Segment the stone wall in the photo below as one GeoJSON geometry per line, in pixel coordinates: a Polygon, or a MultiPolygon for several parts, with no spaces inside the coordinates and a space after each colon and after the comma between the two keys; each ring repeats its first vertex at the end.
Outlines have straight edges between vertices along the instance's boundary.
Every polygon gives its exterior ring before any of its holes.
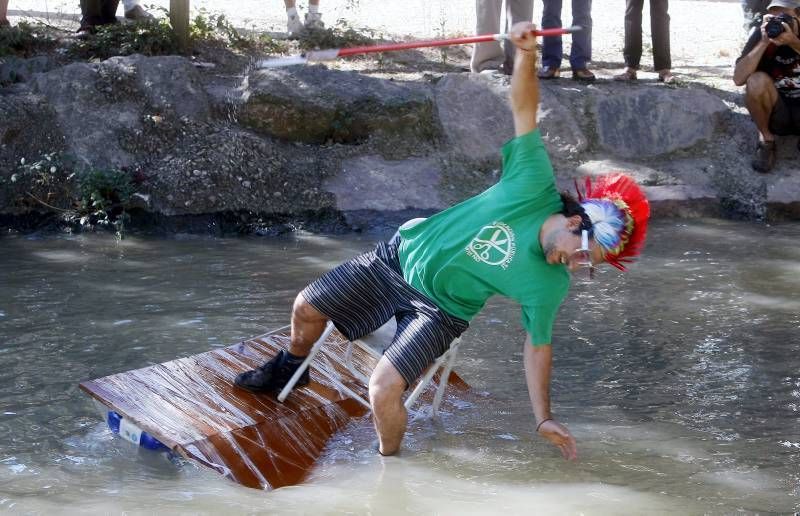
{"type": "MultiPolygon", "coordinates": [[[[466,74],[425,75],[415,82],[378,78],[316,66],[244,71],[239,75],[224,76],[182,57],[129,56],[96,63],[73,63],[62,67],[51,61],[10,59],[0,62],[0,77],[14,77],[0,92],[0,215],[48,210],[42,202],[29,202],[36,178],[19,166],[22,159],[30,163],[49,153],[60,156],[73,168],[110,168],[128,171],[135,184],[137,209],[158,219],[237,214],[243,221],[273,216],[299,220],[332,214],[358,229],[439,210],[476,193],[497,180],[501,166],[499,149],[513,135],[507,76],[466,74]]],[[[616,170],[626,170],[644,184],[656,216],[716,216],[754,219],[799,218],[800,182],[793,140],[782,145],[778,168],[770,175],[754,174],[749,164],[755,141],[755,130],[736,95],[693,84],[671,87],[645,80],[633,85],[602,82],[586,85],[565,80],[542,82],[539,124],[561,187],[570,188],[575,178],[616,170]]],[[[47,192],[47,205],[68,208],[76,202],[76,189],[68,186],[69,176],[47,192]]]]}

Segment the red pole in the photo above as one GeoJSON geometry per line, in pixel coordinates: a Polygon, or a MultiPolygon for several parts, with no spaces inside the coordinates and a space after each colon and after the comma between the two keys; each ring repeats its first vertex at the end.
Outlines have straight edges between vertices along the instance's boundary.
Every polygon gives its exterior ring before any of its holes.
{"type": "MultiPolygon", "coordinates": [[[[505,39],[509,36],[505,34],[488,34],[439,40],[416,41],[400,43],[343,48],[338,50],[337,57],[342,57],[369,53],[373,53],[430,47],[445,46],[477,43],[505,39]]],[[[572,27],[568,28],[560,28],[540,29],[533,31],[533,35],[539,37],[562,35],[571,33],[582,29],[579,27],[572,27]]]]}
{"type": "MultiPolygon", "coordinates": [[[[445,46],[476,43],[508,39],[509,34],[487,34],[483,35],[436,40],[416,41],[409,42],[355,47],[336,49],[316,50],[310,51],[303,55],[271,59],[260,61],[256,66],[260,68],[267,68],[307,64],[309,62],[316,62],[333,60],[337,58],[363,54],[431,47],[445,46]]],[[[567,28],[555,28],[541,29],[532,31],[534,36],[558,36],[568,34],[582,30],[582,27],[576,26],[567,28]]]]}

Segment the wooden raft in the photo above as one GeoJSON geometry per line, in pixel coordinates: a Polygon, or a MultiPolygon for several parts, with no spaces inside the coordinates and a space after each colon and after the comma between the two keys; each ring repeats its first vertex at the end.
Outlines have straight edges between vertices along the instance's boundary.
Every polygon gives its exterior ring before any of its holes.
{"type": "MultiPolygon", "coordinates": [[[[302,482],[307,476],[330,438],[353,418],[363,416],[367,411],[365,407],[336,388],[329,378],[333,374],[350,389],[362,396],[367,396],[367,386],[346,368],[344,359],[348,343],[342,335],[334,331],[312,363],[310,370],[311,384],[295,389],[284,403],[278,403],[273,395],[252,393],[233,387],[232,382],[238,373],[257,367],[288,346],[289,336],[285,333],[263,335],[231,346],[176,360],[80,383],[80,388],[94,398],[160,441],[177,454],[206,466],[245,486],[269,490],[302,482]]],[[[368,377],[377,362],[374,356],[353,345],[352,364],[359,373],[368,377]]],[[[468,386],[454,373],[450,374],[448,384],[464,391],[468,386]]]]}

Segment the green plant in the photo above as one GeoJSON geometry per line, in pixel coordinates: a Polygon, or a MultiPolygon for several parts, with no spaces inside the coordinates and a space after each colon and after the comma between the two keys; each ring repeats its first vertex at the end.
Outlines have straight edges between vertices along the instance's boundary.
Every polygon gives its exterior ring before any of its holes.
{"type": "MultiPolygon", "coordinates": [[[[118,55],[128,55],[136,53],[147,55],[163,55],[180,53],[181,49],[170,24],[168,11],[164,7],[151,6],[150,10],[161,14],[156,20],[133,23],[122,23],[98,26],[93,34],[83,40],[76,41],[69,49],[70,54],[76,57],[104,59],[118,55]]],[[[281,53],[287,51],[287,45],[283,42],[276,40],[269,35],[252,31],[237,30],[223,13],[213,13],[201,8],[190,22],[189,29],[189,37],[192,45],[209,44],[223,44],[244,52],[281,53]]],[[[0,56],[3,48],[0,42],[0,56]]]]}
{"type": "Polygon", "coordinates": [[[18,203],[29,204],[33,202],[56,211],[71,212],[69,208],[55,206],[54,204],[65,204],[68,200],[73,177],[70,166],[67,159],[58,152],[44,153],[39,159],[33,160],[20,159],[7,183],[16,193],[18,203]]]}
{"type": "Polygon", "coordinates": [[[303,29],[298,36],[299,40],[298,45],[300,49],[305,50],[337,48],[341,48],[374,44],[376,35],[374,31],[364,28],[356,29],[352,27],[344,20],[339,19],[333,27],[321,29],[303,29]]]}
{"type": "Polygon", "coordinates": [[[174,54],[179,52],[178,42],[167,19],[159,19],[152,21],[143,21],[136,23],[122,23],[97,26],[95,33],[86,39],[77,41],[70,49],[70,53],[79,57],[104,59],[118,55],[127,55],[138,53],[149,55],[159,55],[174,54]]]}
{"type": "Polygon", "coordinates": [[[243,51],[254,51],[270,53],[281,53],[287,50],[285,43],[276,40],[267,34],[259,33],[253,30],[247,32],[236,29],[223,13],[210,13],[205,9],[201,8],[190,24],[190,37],[193,43],[208,42],[219,42],[230,45],[232,48],[243,51]]]}
{"type": "MultiPolygon", "coordinates": [[[[441,39],[445,38],[446,24],[446,15],[445,10],[443,4],[440,9],[439,18],[439,26],[438,37],[441,39]]],[[[446,47],[442,46],[443,47],[439,47],[440,56],[442,65],[446,65],[448,56],[446,47]]]]}
{"type": "Polygon", "coordinates": [[[25,158],[21,158],[15,173],[11,177],[11,182],[16,182],[26,176],[30,176],[32,186],[48,188],[55,186],[61,181],[57,173],[64,170],[64,165],[60,153],[44,153],[38,160],[30,161],[26,161],[25,158]]]}
{"type": "Polygon", "coordinates": [[[16,194],[18,203],[43,206],[53,211],[61,212],[65,221],[77,223],[84,227],[106,226],[115,229],[118,238],[123,238],[125,224],[129,218],[127,211],[135,191],[133,179],[129,173],[114,169],[87,169],[75,172],[75,160],[56,152],[44,154],[36,160],[20,159],[11,176],[5,179],[0,175],[0,184],[12,188],[12,195],[16,194]]]}
{"type": "Polygon", "coordinates": [[[89,169],[78,173],[78,180],[80,195],[79,208],[80,224],[84,226],[91,225],[109,226],[114,227],[119,238],[124,237],[124,224],[129,218],[126,210],[134,193],[134,187],[131,176],[127,172],[116,170],[89,169]]]}
{"type": "Polygon", "coordinates": [[[55,46],[57,43],[53,30],[41,24],[32,24],[23,21],[12,27],[0,27],[0,56],[9,55],[28,55],[55,46]]]}

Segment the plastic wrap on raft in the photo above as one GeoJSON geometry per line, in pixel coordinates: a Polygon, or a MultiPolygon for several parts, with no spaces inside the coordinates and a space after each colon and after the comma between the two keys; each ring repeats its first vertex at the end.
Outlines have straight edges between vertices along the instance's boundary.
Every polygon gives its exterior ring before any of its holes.
{"type": "MultiPolygon", "coordinates": [[[[333,332],[310,367],[311,382],[307,387],[295,389],[284,403],[279,403],[273,395],[251,393],[234,387],[231,383],[238,373],[257,367],[288,346],[289,337],[286,333],[264,335],[231,346],[176,360],[81,383],[80,388],[112,411],[177,454],[206,466],[247,487],[273,489],[302,482],[308,475],[330,438],[353,418],[364,416],[367,409],[340,390],[329,379],[333,374],[350,389],[362,396],[367,396],[367,385],[349,370],[345,362],[348,343],[338,332],[333,332]]],[[[376,363],[375,357],[353,345],[351,362],[357,373],[368,377],[376,363]]],[[[469,387],[452,372],[448,384],[463,391],[469,387]]]]}

